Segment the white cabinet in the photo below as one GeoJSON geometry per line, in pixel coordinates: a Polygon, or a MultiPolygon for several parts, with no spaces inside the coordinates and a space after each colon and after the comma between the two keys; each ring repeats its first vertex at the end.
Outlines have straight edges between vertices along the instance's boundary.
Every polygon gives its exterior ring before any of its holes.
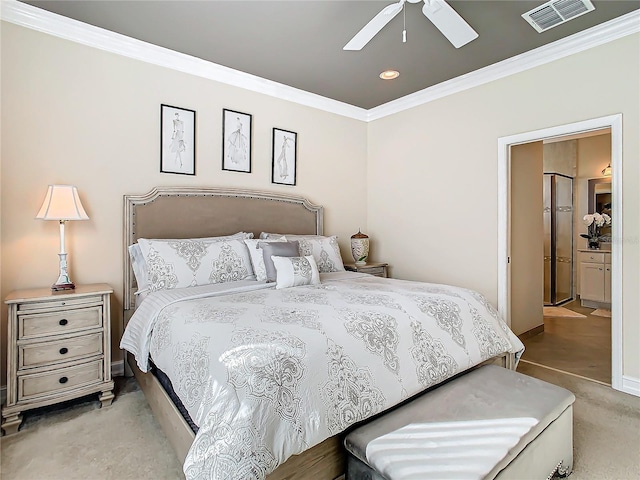
{"type": "Polygon", "coordinates": [[[595,308],[602,307],[610,307],[611,297],[611,256],[610,252],[581,251],[579,254],[580,284],[580,291],[581,305],[595,308]]]}

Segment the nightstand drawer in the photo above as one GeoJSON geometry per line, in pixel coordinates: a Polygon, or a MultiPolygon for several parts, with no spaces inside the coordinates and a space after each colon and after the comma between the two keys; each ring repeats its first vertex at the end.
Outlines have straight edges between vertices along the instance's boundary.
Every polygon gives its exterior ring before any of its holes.
{"type": "Polygon", "coordinates": [[[366,273],[375,276],[385,277],[385,268],[383,267],[373,267],[361,270],[362,273],[366,273]]]}
{"type": "Polygon", "coordinates": [[[18,401],[31,399],[60,393],[80,387],[102,382],[103,378],[103,363],[102,358],[88,363],[39,373],[20,375],[18,377],[18,401]]]}
{"type": "Polygon", "coordinates": [[[60,310],[68,308],[79,308],[103,303],[102,302],[102,296],[88,296],[86,297],[75,298],[55,299],[56,300],[49,299],[45,301],[29,303],[20,303],[18,309],[18,313],[34,313],[45,310],[60,310]]]}
{"type": "Polygon", "coordinates": [[[97,306],[94,307],[66,310],[50,313],[19,315],[18,340],[22,340],[44,336],[63,334],[94,328],[102,326],[102,307],[97,306]]]}
{"type": "Polygon", "coordinates": [[[92,334],[68,338],[61,340],[42,343],[33,343],[19,346],[19,369],[31,368],[89,357],[102,354],[103,352],[103,334],[101,332],[92,334]]]}

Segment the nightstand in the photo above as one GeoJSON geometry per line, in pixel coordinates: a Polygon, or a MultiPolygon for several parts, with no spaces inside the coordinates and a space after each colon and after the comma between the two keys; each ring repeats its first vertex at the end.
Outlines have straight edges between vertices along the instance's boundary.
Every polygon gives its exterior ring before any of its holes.
{"type": "Polygon", "coordinates": [[[21,412],[99,392],[102,407],[110,405],[114,397],[113,393],[114,383],[111,377],[110,300],[113,289],[107,284],[78,285],[74,290],[53,292],[49,289],[18,290],[9,294],[5,300],[9,310],[8,320],[7,371],[7,401],[2,410],[2,428],[7,434],[16,433],[22,421],[21,412]]]}
{"type": "Polygon", "coordinates": [[[351,271],[370,274],[376,276],[383,277],[387,278],[387,271],[388,263],[381,263],[369,262],[364,265],[355,265],[354,263],[344,264],[345,270],[351,271]]]}

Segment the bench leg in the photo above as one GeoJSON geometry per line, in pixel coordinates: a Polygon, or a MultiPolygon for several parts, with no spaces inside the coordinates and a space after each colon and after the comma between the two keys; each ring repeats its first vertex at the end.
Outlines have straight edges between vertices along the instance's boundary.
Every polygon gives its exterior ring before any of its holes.
{"type": "Polygon", "coordinates": [[[347,458],[345,480],[387,480],[381,476],[365,463],[352,455],[348,454],[347,458]]]}

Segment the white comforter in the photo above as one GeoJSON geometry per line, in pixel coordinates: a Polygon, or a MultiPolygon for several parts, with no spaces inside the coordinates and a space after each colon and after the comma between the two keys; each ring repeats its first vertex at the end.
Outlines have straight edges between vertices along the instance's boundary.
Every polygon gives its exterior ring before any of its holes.
{"type": "Polygon", "coordinates": [[[248,281],[214,287],[211,295],[201,288],[152,293],[132,316],[120,345],[134,354],[140,367],[146,372],[149,352],[155,364],[169,376],[176,391],[199,429],[183,466],[187,479],[262,479],[293,454],[299,453],[354,424],[487,359],[508,352],[520,354],[524,347],[481,294],[462,288],[389,279],[348,272],[322,275],[322,285],[275,290],[272,285],[248,281]]]}

